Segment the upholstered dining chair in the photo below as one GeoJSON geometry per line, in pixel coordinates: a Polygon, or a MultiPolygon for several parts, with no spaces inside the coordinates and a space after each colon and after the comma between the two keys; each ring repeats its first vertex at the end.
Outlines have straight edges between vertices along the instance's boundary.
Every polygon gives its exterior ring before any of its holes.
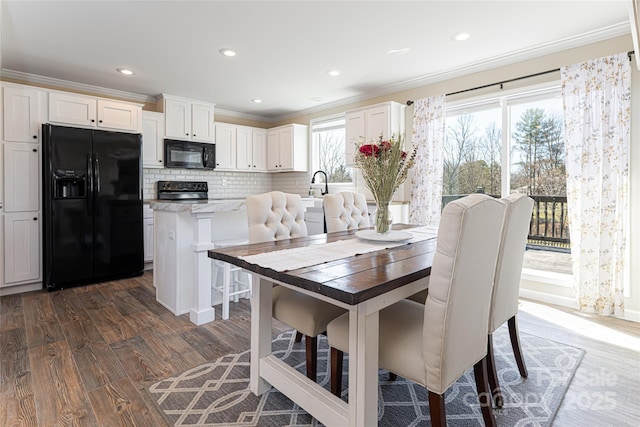
{"type": "Polygon", "coordinates": [[[503,399],[500,392],[498,377],[493,352],[493,334],[504,322],[508,323],[510,339],[517,366],[522,377],[527,377],[528,375],[520,344],[517,323],[518,303],[521,272],[534,201],[525,195],[521,194],[512,194],[501,200],[506,204],[505,215],[505,220],[502,232],[489,319],[488,351],[488,370],[490,387],[497,407],[503,407],[503,399]]]}
{"type": "Polygon", "coordinates": [[[359,193],[345,191],[337,193],[324,195],[323,204],[327,232],[333,232],[364,228],[370,227],[370,222],[367,204],[365,196],[359,193]]]}
{"type": "MultiPolygon", "coordinates": [[[[304,335],[305,339],[306,363],[307,376],[314,381],[316,380],[317,364],[317,336],[325,331],[328,323],[345,312],[346,310],[283,286],[276,286],[273,291],[272,300],[272,317],[294,328],[297,332],[296,342],[300,340],[300,334],[304,335]]],[[[250,196],[246,199],[250,243],[254,243],[308,236],[308,232],[304,220],[304,208],[300,196],[281,192],[274,191],[267,193],[250,196]]]]}
{"type": "MultiPolygon", "coordinates": [[[[482,194],[474,194],[449,203],[443,210],[437,236],[436,252],[433,261],[429,285],[430,290],[424,305],[407,299],[385,308],[379,312],[379,366],[424,386],[428,391],[431,422],[433,426],[446,426],[444,392],[472,366],[485,425],[495,426],[487,376],[486,359],[487,351],[486,336],[495,271],[505,207],[503,202],[482,194]]],[[[328,324],[327,335],[331,351],[332,392],[339,396],[341,391],[342,356],[349,346],[349,315],[342,315],[328,324]]]]}

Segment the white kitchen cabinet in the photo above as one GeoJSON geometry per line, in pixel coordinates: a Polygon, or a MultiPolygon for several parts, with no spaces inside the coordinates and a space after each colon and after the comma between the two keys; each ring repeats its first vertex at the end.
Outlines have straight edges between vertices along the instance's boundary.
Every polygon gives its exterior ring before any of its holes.
{"type": "Polygon", "coordinates": [[[153,254],[154,246],[154,227],[153,210],[146,203],[143,207],[143,220],[144,252],[144,263],[152,262],[154,257],[154,252],[153,254]]]}
{"type": "Polygon", "coordinates": [[[345,158],[347,166],[353,166],[353,156],[355,151],[356,145],[362,142],[373,142],[378,141],[381,133],[385,139],[394,134],[404,134],[405,122],[404,112],[405,108],[403,105],[395,102],[384,102],[386,103],[376,104],[371,106],[345,112],[345,158]]]}
{"type": "Polygon", "coordinates": [[[227,124],[220,123],[215,126],[216,159],[216,170],[226,171],[232,171],[236,169],[236,126],[227,124]]]}
{"type": "Polygon", "coordinates": [[[75,125],[85,127],[122,131],[139,132],[141,128],[141,105],[130,103],[59,92],[49,92],[49,121],[53,123],[75,125]]]}
{"type": "Polygon", "coordinates": [[[18,282],[36,281],[40,279],[40,256],[41,252],[40,243],[40,217],[38,212],[22,212],[18,213],[4,213],[4,286],[9,286],[18,282]]]}
{"type": "Polygon", "coordinates": [[[40,198],[39,194],[40,174],[40,148],[39,144],[27,143],[13,143],[5,142],[4,147],[4,212],[38,211],[40,198]]]}
{"type": "Polygon", "coordinates": [[[139,132],[141,129],[141,106],[108,100],[98,99],[97,104],[97,113],[98,119],[97,128],[131,131],[135,131],[139,132]]]}
{"type": "Polygon", "coordinates": [[[11,142],[39,142],[40,138],[42,118],[41,117],[41,108],[42,104],[46,103],[46,92],[26,87],[10,86],[3,86],[3,99],[4,115],[3,119],[4,137],[4,141],[11,142]]]}
{"type": "Polygon", "coordinates": [[[165,133],[167,138],[173,138],[181,140],[189,140],[212,143],[214,140],[214,104],[209,104],[171,96],[163,95],[162,99],[158,102],[161,109],[165,114],[166,125],[165,126],[165,133]]]}
{"type": "Polygon", "coordinates": [[[164,114],[154,112],[142,111],[142,135],[143,167],[148,168],[164,168],[164,143],[165,121],[164,114]]]}
{"type": "Polygon", "coordinates": [[[270,129],[267,131],[267,150],[268,170],[272,172],[296,171],[305,172],[308,170],[308,127],[303,125],[293,124],[270,129]]]}
{"type": "Polygon", "coordinates": [[[264,129],[260,129],[243,126],[238,126],[236,136],[236,160],[237,170],[244,171],[265,172],[267,169],[267,131],[264,129]]]}

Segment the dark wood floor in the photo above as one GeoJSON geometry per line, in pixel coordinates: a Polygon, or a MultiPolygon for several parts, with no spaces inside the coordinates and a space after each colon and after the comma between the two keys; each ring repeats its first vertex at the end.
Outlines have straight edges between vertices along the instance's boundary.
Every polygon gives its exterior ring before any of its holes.
{"type": "MultiPolygon", "coordinates": [[[[70,289],[52,293],[38,292],[0,298],[0,426],[162,426],[167,425],[144,390],[154,382],[226,354],[248,349],[250,333],[249,306],[246,300],[232,305],[230,321],[220,320],[198,327],[190,323],[186,315],[176,317],[156,302],[151,273],[147,272],[141,277],[70,289]]],[[[572,331],[551,321],[549,315],[530,314],[536,307],[549,308],[525,302],[520,317],[520,331],[556,340],[586,349],[587,353],[556,418],[555,426],[634,426],[640,424],[640,348],[626,349],[572,331]]],[[[640,338],[640,324],[588,316],[568,310],[554,310],[559,313],[625,334],[636,343],[640,338]]],[[[276,323],[274,333],[284,330],[283,325],[276,323]]]]}

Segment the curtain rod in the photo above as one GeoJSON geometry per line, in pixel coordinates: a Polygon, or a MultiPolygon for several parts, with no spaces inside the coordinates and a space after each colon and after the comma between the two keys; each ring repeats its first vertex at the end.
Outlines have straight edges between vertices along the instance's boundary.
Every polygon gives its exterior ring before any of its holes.
{"type": "MultiPolygon", "coordinates": [[[[549,70],[528,75],[510,79],[494,83],[484,85],[468,89],[448,93],[444,96],[450,96],[458,94],[477,90],[482,89],[489,87],[500,85],[500,89],[503,89],[503,84],[539,76],[551,73],[560,71],[560,67],[555,69],[549,70]]],[[[633,50],[627,52],[627,56],[631,62],[631,56],[635,53],[633,50]]],[[[409,106],[415,102],[409,99],[405,104],[409,106]]]]}

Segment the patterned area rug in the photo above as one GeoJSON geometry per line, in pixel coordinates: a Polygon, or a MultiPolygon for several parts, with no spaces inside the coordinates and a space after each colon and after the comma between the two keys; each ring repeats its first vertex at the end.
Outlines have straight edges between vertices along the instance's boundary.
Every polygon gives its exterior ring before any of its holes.
{"type": "MultiPolygon", "coordinates": [[[[231,354],[189,370],[178,376],[166,379],[152,385],[148,391],[170,423],[176,426],[315,426],[322,425],[283,395],[274,389],[257,398],[248,388],[250,351],[238,354],[231,354]]],[[[511,349],[505,324],[494,334],[496,363],[505,400],[504,409],[495,411],[498,426],[549,426],[584,354],[583,350],[522,333],[521,340],[529,375],[526,379],[520,377],[511,349]]],[[[430,426],[427,393],[423,387],[399,377],[395,382],[388,381],[388,372],[379,370],[379,410],[378,417],[380,426],[430,426]]],[[[448,426],[483,426],[482,417],[477,398],[472,368],[445,393],[448,426]]],[[[294,332],[290,331],[278,336],[273,342],[273,351],[282,360],[304,373],[305,343],[294,343],[294,332]]],[[[318,382],[329,390],[328,347],[326,337],[320,337],[318,357],[318,382]]],[[[343,378],[343,400],[347,400],[347,374],[343,378]]],[[[345,356],[345,371],[348,366],[347,354],[345,356]]]]}

